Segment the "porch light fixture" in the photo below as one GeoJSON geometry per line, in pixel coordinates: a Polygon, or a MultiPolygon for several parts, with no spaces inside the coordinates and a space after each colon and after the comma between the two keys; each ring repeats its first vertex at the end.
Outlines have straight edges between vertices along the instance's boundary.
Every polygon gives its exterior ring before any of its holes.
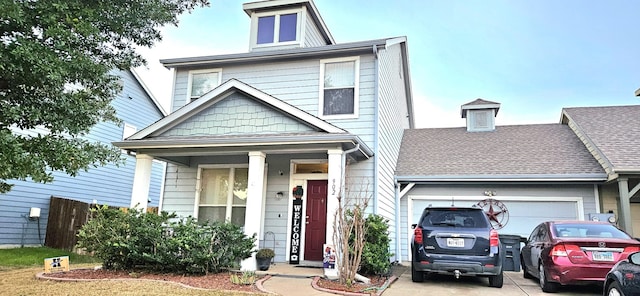
{"type": "Polygon", "coordinates": [[[284,194],[282,191],[280,191],[276,193],[275,197],[277,200],[281,200],[283,198],[284,194]]]}

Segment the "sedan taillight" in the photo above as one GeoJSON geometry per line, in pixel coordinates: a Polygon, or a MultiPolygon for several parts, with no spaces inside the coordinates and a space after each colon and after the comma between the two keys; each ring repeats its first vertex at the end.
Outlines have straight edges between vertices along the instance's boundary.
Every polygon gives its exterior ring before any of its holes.
{"type": "Polygon", "coordinates": [[[640,251],[640,247],[638,246],[628,246],[624,248],[624,253],[629,254],[633,253],[638,252],[640,251]]]}
{"type": "Polygon", "coordinates": [[[551,256],[562,257],[567,257],[568,255],[565,247],[564,244],[556,244],[552,249],[550,253],[551,256]]]}
{"type": "Polygon", "coordinates": [[[414,242],[417,244],[423,244],[423,237],[422,228],[420,227],[416,227],[414,230],[414,242]]]}

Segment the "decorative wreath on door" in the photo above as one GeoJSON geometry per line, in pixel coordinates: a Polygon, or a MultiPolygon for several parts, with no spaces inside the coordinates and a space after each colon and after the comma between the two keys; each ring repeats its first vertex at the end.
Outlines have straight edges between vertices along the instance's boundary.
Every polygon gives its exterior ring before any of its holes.
{"type": "Polygon", "coordinates": [[[303,194],[303,190],[302,186],[298,185],[299,186],[294,187],[292,191],[292,195],[297,199],[301,198],[303,194]]]}

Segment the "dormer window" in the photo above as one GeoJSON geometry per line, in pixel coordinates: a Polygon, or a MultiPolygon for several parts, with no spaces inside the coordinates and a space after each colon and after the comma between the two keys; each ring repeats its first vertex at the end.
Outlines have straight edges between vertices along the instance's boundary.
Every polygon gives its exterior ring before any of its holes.
{"type": "Polygon", "coordinates": [[[280,45],[300,44],[301,21],[302,9],[290,9],[274,12],[272,11],[268,12],[256,13],[252,15],[254,27],[251,38],[253,46],[254,47],[280,45]]]}
{"type": "Polygon", "coordinates": [[[466,118],[467,124],[467,131],[472,132],[495,131],[495,118],[500,107],[499,103],[494,102],[481,99],[477,99],[469,103],[462,105],[461,110],[462,118],[466,118]]]}
{"type": "Polygon", "coordinates": [[[188,97],[188,102],[198,98],[216,87],[221,84],[221,69],[208,69],[206,70],[194,70],[189,72],[187,91],[188,97]]]}

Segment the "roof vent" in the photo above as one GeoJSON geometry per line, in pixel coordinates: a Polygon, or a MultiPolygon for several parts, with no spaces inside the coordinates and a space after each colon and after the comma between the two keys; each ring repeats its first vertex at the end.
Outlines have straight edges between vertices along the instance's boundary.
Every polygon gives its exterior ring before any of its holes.
{"type": "Polygon", "coordinates": [[[472,132],[491,131],[495,130],[495,118],[500,107],[499,103],[489,101],[481,99],[477,99],[461,106],[461,114],[462,118],[466,118],[467,131],[472,132]]]}

